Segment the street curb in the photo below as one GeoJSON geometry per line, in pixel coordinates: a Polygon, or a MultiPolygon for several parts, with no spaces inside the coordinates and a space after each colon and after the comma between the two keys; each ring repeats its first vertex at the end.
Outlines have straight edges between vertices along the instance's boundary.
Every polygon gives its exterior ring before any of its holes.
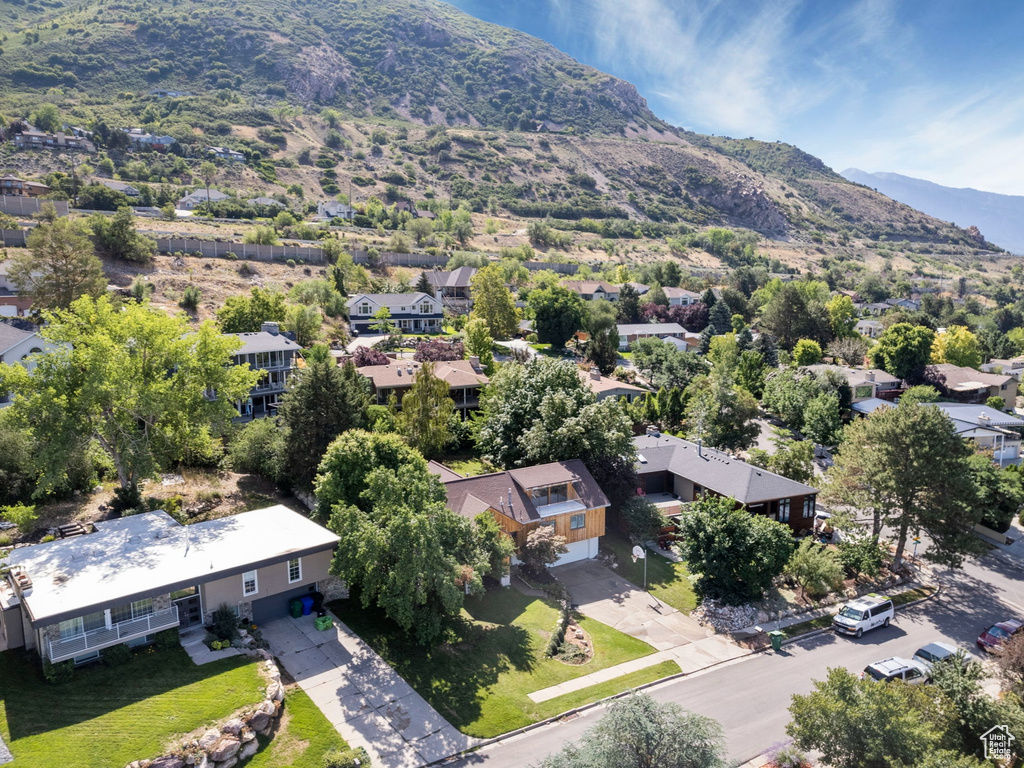
{"type": "MultiPolygon", "coordinates": [[[[556,715],[497,736],[482,740],[470,748],[456,754],[425,764],[425,767],[448,764],[498,742],[521,735],[570,717],[582,714],[607,703],[626,696],[633,692],[646,690],[652,687],[687,677],[729,663],[752,657],[770,651],[770,647],[752,650],[750,654],[732,659],[720,660],[692,672],[681,672],[670,675],[568,710],[556,715]]],[[[783,641],[783,646],[800,641],[832,631],[831,628],[824,628],[783,641]]],[[[935,584],[936,589],[932,594],[901,606],[901,609],[915,606],[932,599],[941,592],[941,585],[935,584]]]]}

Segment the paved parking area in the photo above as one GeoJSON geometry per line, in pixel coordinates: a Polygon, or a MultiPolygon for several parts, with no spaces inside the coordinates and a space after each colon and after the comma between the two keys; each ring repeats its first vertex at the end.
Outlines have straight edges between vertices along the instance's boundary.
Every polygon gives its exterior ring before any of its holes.
{"type": "Polygon", "coordinates": [[[312,615],[296,619],[285,617],[265,624],[261,630],[272,652],[350,745],[365,747],[375,765],[391,768],[414,768],[451,756],[472,746],[476,741],[458,731],[441,716],[367,645],[336,618],[333,630],[321,631],[315,629],[312,615]]]}

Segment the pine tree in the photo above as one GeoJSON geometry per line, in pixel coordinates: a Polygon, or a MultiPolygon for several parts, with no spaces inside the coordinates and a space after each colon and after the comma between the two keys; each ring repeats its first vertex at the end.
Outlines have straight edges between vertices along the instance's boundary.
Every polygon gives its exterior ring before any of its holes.
{"type": "Polygon", "coordinates": [[[416,291],[427,294],[431,296],[435,295],[434,287],[428,278],[425,271],[420,274],[420,276],[415,287],[416,291]]]}
{"type": "Polygon", "coordinates": [[[414,378],[412,386],[402,399],[401,410],[395,418],[397,428],[411,446],[427,457],[434,455],[451,439],[450,421],[454,407],[448,383],[434,374],[434,363],[424,363],[414,378]]]}
{"type": "Polygon", "coordinates": [[[723,301],[715,304],[712,308],[709,317],[709,328],[713,329],[714,335],[722,335],[731,332],[732,328],[731,319],[731,315],[727,304],[723,301]]]}

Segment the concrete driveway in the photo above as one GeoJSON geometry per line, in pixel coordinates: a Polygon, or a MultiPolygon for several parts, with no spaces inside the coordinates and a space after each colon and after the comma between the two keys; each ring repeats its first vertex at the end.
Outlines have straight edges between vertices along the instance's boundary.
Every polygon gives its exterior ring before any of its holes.
{"type": "Polygon", "coordinates": [[[272,652],[348,743],[354,747],[362,746],[368,751],[375,766],[390,768],[416,768],[453,755],[471,747],[477,741],[460,733],[440,715],[364,642],[335,617],[332,630],[316,631],[311,615],[295,619],[286,616],[263,625],[262,632],[272,652]]]}
{"type": "Polygon", "coordinates": [[[582,614],[646,642],[661,652],[701,640],[714,633],[701,626],[694,620],[642,590],[596,560],[586,560],[553,568],[550,573],[566,586],[582,614]]]}

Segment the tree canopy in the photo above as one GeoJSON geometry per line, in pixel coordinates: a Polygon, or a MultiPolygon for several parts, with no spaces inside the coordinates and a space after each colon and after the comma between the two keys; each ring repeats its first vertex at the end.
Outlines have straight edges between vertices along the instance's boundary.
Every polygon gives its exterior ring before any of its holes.
{"type": "Polygon", "coordinates": [[[930,328],[901,322],[890,326],[879,338],[868,354],[873,365],[912,384],[919,383],[931,357],[935,334],[930,328]]]}
{"type": "Polygon", "coordinates": [[[931,353],[931,363],[947,363],[963,367],[974,368],[980,367],[983,357],[978,338],[967,328],[963,326],[953,325],[946,328],[945,332],[935,335],[931,353]]]}
{"type": "Polygon", "coordinates": [[[216,313],[219,326],[224,333],[243,333],[260,331],[263,322],[285,322],[287,311],[284,294],[270,289],[265,289],[257,286],[252,288],[249,295],[237,294],[229,296],[222,307],[216,313]]]}
{"type": "Polygon", "coordinates": [[[471,283],[471,294],[474,302],[471,316],[482,319],[487,325],[493,338],[499,340],[510,339],[518,331],[518,317],[513,296],[505,284],[504,274],[499,264],[495,264],[480,269],[473,277],[471,283]]]}
{"type": "Polygon", "coordinates": [[[579,295],[561,286],[552,287],[531,291],[526,302],[534,314],[534,324],[539,342],[550,344],[555,347],[562,347],[584,326],[585,312],[584,303],[579,295]]]}
{"type": "Polygon", "coordinates": [[[18,250],[11,257],[8,277],[20,292],[30,296],[36,310],[67,309],[75,299],[83,296],[97,298],[105,291],[107,283],[100,260],[94,255],[93,246],[89,239],[90,230],[79,222],[63,217],[51,222],[44,221],[30,231],[27,241],[28,251],[18,250]]]}

